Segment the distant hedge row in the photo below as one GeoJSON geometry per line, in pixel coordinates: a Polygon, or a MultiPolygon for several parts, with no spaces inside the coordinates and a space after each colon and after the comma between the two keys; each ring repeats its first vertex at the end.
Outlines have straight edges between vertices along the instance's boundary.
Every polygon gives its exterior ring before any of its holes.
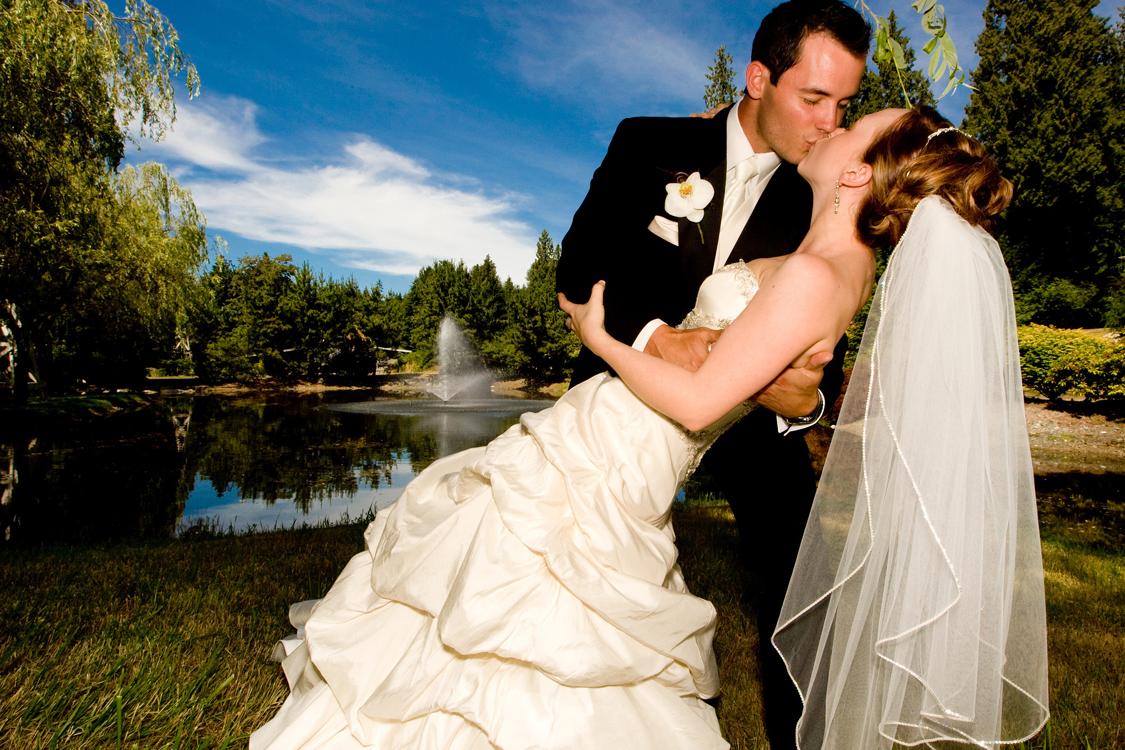
{"type": "Polygon", "coordinates": [[[1118,399],[1125,398],[1125,339],[1079,330],[1061,329],[1035,324],[1018,327],[1023,383],[1049,399],[1054,400],[1066,395],[1093,400],[1118,399]]]}

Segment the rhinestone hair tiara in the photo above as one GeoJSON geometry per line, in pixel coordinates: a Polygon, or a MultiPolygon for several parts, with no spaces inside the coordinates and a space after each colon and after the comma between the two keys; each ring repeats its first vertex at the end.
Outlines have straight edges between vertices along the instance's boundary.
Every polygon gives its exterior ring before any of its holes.
{"type": "Polygon", "coordinates": [[[934,131],[928,135],[926,140],[927,144],[935,137],[948,132],[953,132],[953,131],[964,134],[959,128],[952,126],[947,126],[934,131]]]}

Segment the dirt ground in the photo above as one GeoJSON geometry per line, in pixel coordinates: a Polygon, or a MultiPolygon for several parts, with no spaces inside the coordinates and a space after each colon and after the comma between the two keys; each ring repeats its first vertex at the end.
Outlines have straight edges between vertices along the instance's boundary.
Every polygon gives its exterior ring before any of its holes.
{"type": "MultiPolygon", "coordinates": [[[[1125,551],[1125,415],[1085,407],[1082,403],[1067,402],[1056,407],[1030,398],[1025,407],[1033,464],[1041,530],[1057,537],[1119,551],[1125,551]]],[[[819,425],[808,431],[807,438],[815,469],[820,470],[832,433],[831,429],[819,425]]]]}
{"type": "Polygon", "coordinates": [[[1086,414],[1050,407],[1043,403],[1030,402],[1026,406],[1027,421],[1036,474],[1068,472],[1105,473],[1125,474],[1125,419],[1108,417],[1103,414],[1092,413],[1086,414]]]}
{"type": "Polygon", "coordinates": [[[1040,402],[1028,402],[1026,412],[1034,467],[1040,526],[1043,531],[1065,539],[1106,548],[1119,552],[1125,550],[1125,420],[1119,415],[1111,415],[1081,408],[1081,403],[1052,407],[1040,402]]]}

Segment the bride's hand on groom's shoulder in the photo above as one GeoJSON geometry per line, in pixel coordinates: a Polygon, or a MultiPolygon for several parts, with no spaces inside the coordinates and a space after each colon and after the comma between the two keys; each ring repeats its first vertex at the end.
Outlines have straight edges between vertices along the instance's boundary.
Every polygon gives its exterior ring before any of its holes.
{"type": "Polygon", "coordinates": [[[716,106],[705,112],[692,113],[690,117],[694,118],[711,119],[728,107],[730,105],[726,103],[716,106]]]}
{"type": "Polygon", "coordinates": [[[571,302],[562,292],[558,293],[558,301],[560,308],[568,315],[567,327],[576,333],[583,345],[598,354],[602,341],[610,338],[604,327],[604,307],[603,298],[605,281],[598,281],[593,285],[588,301],[582,304],[571,302]]]}

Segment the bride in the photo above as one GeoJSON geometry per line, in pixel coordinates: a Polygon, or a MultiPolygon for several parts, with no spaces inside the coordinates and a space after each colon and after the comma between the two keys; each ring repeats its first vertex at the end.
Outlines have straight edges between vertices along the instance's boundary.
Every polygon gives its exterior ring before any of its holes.
{"type": "MultiPolygon", "coordinates": [[[[868,194],[901,180],[922,150],[957,161],[959,134],[925,138],[944,124],[931,110],[889,110],[871,115],[814,147],[799,168],[814,190],[813,223],[805,240],[792,255],[727,266],[706,279],[683,326],[730,324],[701,369],[692,374],[615,342],[601,327],[600,287],[585,306],[562,301],[584,343],[612,365],[621,378],[601,374],[577,385],[547,411],[530,414],[487,446],[440,459],[419,475],[392,508],[380,514],[365,532],[366,549],[350,561],[323,600],[293,605],[290,615],[299,633],[285,643],[284,671],[292,691],[274,718],[251,736],[253,748],[579,748],[725,748],[709,698],[719,691],[712,645],[716,616],[713,605],[689,594],[679,571],[670,516],[673,494],[720,432],[753,407],[746,400],[787,366],[830,349],[871,290],[875,260],[857,235],[856,216],[868,224],[905,223],[914,204],[901,215],[869,217],[868,194]],[[793,295],[830,301],[778,316],[779,302],[793,295]],[[886,141],[913,143],[888,160],[868,156],[886,141]]],[[[985,223],[1007,203],[1008,186],[981,152],[964,169],[981,183],[967,204],[924,201],[915,220],[985,223]]],[[[952,192],[934,179],[914,197],[952,192]]]]}

